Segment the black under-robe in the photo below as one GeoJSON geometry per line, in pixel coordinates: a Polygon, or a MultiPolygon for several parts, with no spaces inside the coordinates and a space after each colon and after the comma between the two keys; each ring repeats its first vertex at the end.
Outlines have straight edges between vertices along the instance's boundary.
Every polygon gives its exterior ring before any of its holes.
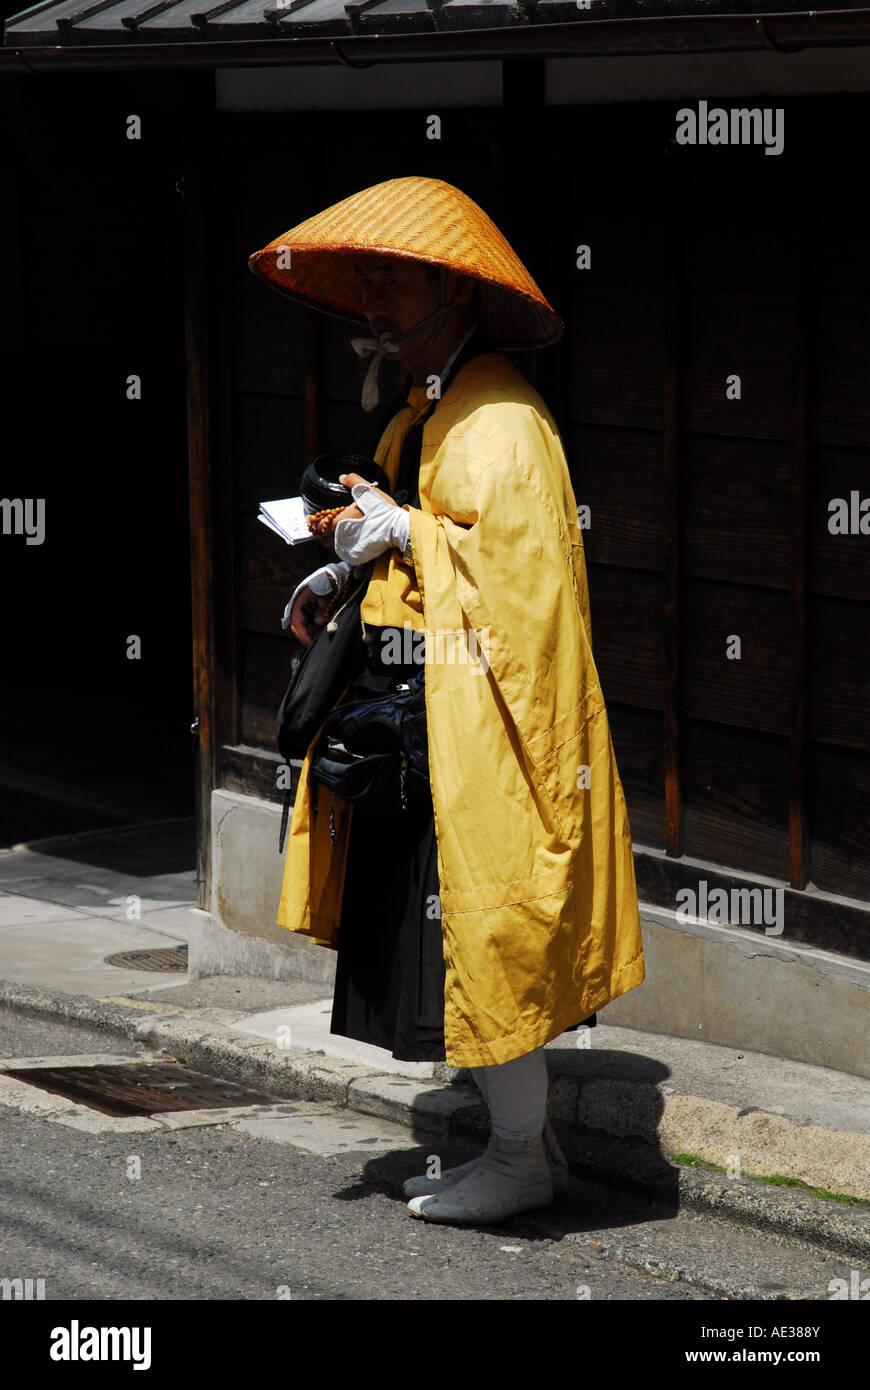
{"type": "MultiPolygon", "coordinates": [[[[444,1060],[444,967],[435,828],[430,794],[419,806],[389,814],[374,814],[355,807],[351,821],[338,944],[338,953],[331,1032],[384,1047],[400,1060],[427,1061],[444,1060]]],[[[420,665],[380,667],[376,653],[367,663],[367,669],[401,679],[420,672],[420,665]]]]}
{"type": "MultiPolygon", "coordinates": [[[[351,820],[338,943],[331,1032],[388,1049],[398,1061],[445,1061],[444,1018],[445,975],[437,863],[437,846],[431,795],[418,806],[388,814],[367,812],[356,807],[351,820]]],[[[381,665],[376,641],[366,661],[367,670],[404,680],[426,668],[419,665],[381,665]]],[[[597,1026],[595,1014],[572,1027],[597,1026]]]]}

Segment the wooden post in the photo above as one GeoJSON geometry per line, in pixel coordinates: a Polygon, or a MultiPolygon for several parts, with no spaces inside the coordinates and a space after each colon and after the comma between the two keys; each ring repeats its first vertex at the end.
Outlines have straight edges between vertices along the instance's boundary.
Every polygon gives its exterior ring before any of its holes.
{"type": "Polygon", "coordinates": [[[807,479],[808,442],[807,362],[813,312],[808,286],[807,246],[805,241],[801,248],[800,281],[794,302],[794,353],[792,387],[793,424],[791,446],[791,638],[789,851],[791,888],[804,889],[810,877],[808,740],[809,662],[807,479]]]}
{"type": "MultiPolygon", "coordinates": [[[[542,58],[512,58],[502,63],[502,104],[504,117],[498,157],[504,203],[514,203],[513,197],[506,197],[507,186],[515,187],[518,196],[514,205],[513,240],[514,249],[530,270],[534,280],[542,273],[534,264],[535,255],[542,258],[544,245],[532,190],[523,184],[523,179],[528,178],[542,154],[543,98],[545,94],[545,65],[542,58]]],[[[539,388],[539,354],[533,349],[521,355],[518,365],[534,387],[539,388]]]]}
{"type": "Polygon", "coordinates": [[[208,145],[205,128],[214,108],[214,78],[210,73],[204,79],[190,75],[191,105],[185,115],[186,142],[183,181],[179,190],[183,193],[184,297],[186,359],[192,609],[193,701],[193,727],[196,737],[195,801],[197,828],[196,869],[199,907],[208,911],[211,887],[211,832],[210,799],[216,773],[215,686],[213,677],[214,635],[214,547],[211,454],[212,434],[211,427],[208,244],[208,145]]]}
{"type": "Polygon", "coordinates": [[[681,639],[680,548],[682,521],[682,425],[681,372],[685,316],[685,295],[682,251],[683,241],[675,215],[671,222],[671,242],[673,253],[666,307],[666,354],[664,388],[664,514],[667,544],[665,561],[663,631],[665,680],[664,699],[665,733],[665,835],[667,855],[677,857],[683,853],[683,799],[681,773],[681,639]]]}
{"type": "Polygon", "coordinates": [[[320,338],[320,315],[315,311],[306,308],[303,319],[305,374],[305,403],[307,460],[310,461],[321,453],[320,338]]]}

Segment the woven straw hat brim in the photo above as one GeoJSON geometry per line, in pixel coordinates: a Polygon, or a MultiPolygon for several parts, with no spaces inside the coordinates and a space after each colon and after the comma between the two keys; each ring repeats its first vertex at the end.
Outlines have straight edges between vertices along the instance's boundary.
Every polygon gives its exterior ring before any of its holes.
{"type": "Polygon", "coordinates": [[[498,228],[476,203],[451,185],[427,178],[411,177],[386,181],[352,196],[309,219],[274,240],[249,258],[250,270],[282,294],[312,307],[368,327],[361,285],[354,267],[360,253],[374,253],[420,261],[478,278],[481,310],[494,346],[509,350],[542,348],[558,341],[564,330],[563,324],[498,228]]]}

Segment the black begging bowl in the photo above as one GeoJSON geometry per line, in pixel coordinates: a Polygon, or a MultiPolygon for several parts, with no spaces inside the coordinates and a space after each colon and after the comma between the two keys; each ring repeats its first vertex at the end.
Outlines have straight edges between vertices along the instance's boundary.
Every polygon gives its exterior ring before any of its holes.
{"type": "Polygon", "coordinates": [[[351,490],[339,483],[339,476],[346,473],[357,473],[367,481],[378,485],[386,494],[390,495],[389,481],[383,469],[371,459],[364,455],[342,452],[321,454],[309,463],[302,476],[300,492],[307,509],[314,512],[330,508],[351,505],[353,501],[351,490]]]}

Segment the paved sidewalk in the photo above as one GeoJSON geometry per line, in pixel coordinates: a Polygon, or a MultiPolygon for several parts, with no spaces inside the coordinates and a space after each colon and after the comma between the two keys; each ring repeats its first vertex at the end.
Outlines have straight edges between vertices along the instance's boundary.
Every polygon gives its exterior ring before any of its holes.
{"type": "MultiPolygon", "coordinates": [[[[0,1005],[40,1016],[76,1020],[164,1050],[200,1069],[257,1087],[274,1096],[333,1101],[407,1125],[416,1134],[484,1139],[487,1113],[469,1076],[439,1065],[395,1062],[385,1051],[329,1034],[331,1003],[322,984],[222,976],[201,979],[106,966],[105,957],[116,952],[183,945],[192,920],[199,920],[188,821],[78,837],[0,852],[0,1005]]],[[[760,1225],[860,1259],[870,1256],[870,1079],[724,1046],[609,1026],[604,1011],[596,1029],[562,1035],[548,1046],[551,1117],[574,1170],[743,1223],[760,1225]],[[752,1180],[776,1176],[864,1201],[849,1206],[806,1191],[752,1180]]]]}

